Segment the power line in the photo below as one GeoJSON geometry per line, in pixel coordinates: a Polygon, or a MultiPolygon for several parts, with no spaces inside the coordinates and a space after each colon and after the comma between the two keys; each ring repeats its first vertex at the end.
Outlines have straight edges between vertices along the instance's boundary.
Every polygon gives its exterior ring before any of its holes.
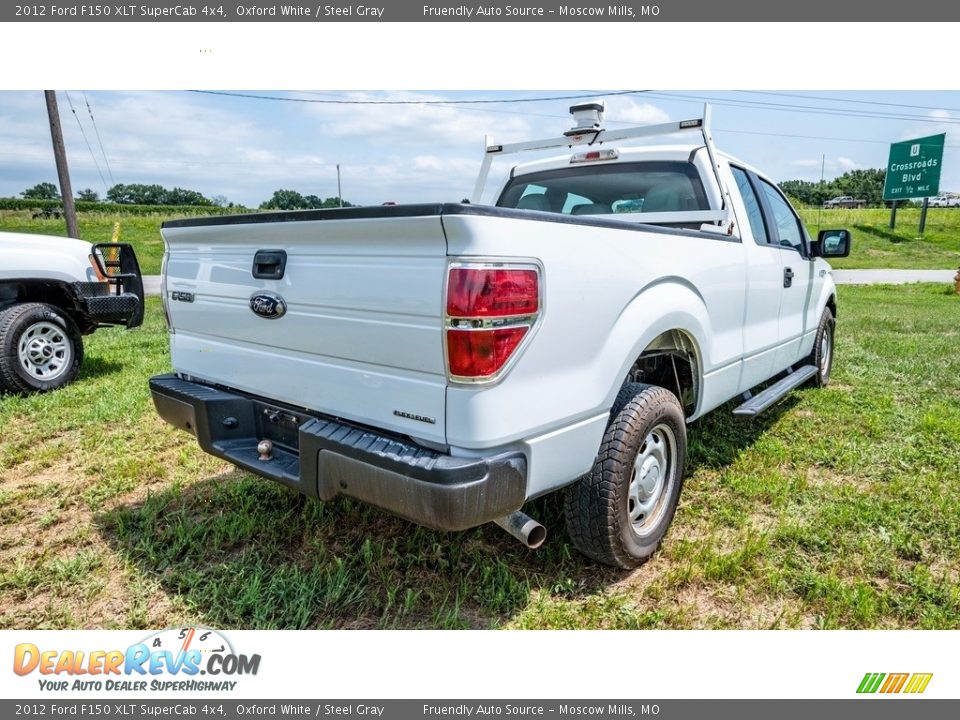
{"type": "MultiPolygon", "coordinates": [[[[757,136],[851,143],[889,145],[890,140],[870,139],[769,132],[750,130],[744,130],[714,127],[715,132],[757,136]]],[[[141,158],[139,162],[151,165],[187,166],[256,167],[259,163],[220,161],[152,159],[145,160],[141,158]]],[[[317,163],[309,162],[284,162],[284,167],[317,167],[317,163]]],[[[532,115],[539,117],[566,119],[566,116],[523,113],[517,113],[524,115],[532,115]]],[[[606,122],[625,125],[636,124],[631,121],[608,119],[606,122]]],[[[21,153],[0,151],[0,156],[11,157],[22,157],[21,153]]],[[[503,112],[507,111],[484,110],[472,108],[459,108],[466,111],[503,112]]],[[[945,148],[960,149],[960,144],[946,144],[945,148]]],[[[120,158],[119,163],[123,166],[131,167],[130,162],[120,158]]]]}
{"type": "MultiPolygon", "coordinates": [[[[737,130],[720,128],[712,128],[717,132],[763,136],[805,139],[823,141],[832,141],[852,143],[863,143],[887,145],[891,144],[889,140],[884,140],[857,138],[849,138],[795,134],[763,132],[761,131],[737,130]]],[[[947,144],[943,147],[952,148],[960,148],[960,145],[955,145],[947,144]]]]}
{"type": "Polygon", "coordinates": [[[109,189],[98,162],[86,135],[79,117],[76,112],[73,104],[68,92],[64,91],[66,97],[72,113],[76,119],[79,128],[84,141],[87,147],[94,164],[106,191],[109,191],[109,189]]]}
{"type": "Polygon", "coordinates": [[[90,104],[85,91],[82,91],[84,100],[86,104],[88,111],[104,161],[111,183],[115,182],[112,174],[112,170],[109,163],[96,122],[94,118],[90,104]]]}
{"type": "Polygon", "coordinates": [[[880,113],[873,113],[865,111],[819,108],[814,109],[807,106],[777,103],[768,103],[757,101],[745,101],[704,96],[688,95],[682,95],[649,91],[650,96],[679,100],[685,102],[701,102],[706,101],[718,106],[723,106],[808,114],[829,115],[844,117],[895,120],[909,120],[934,123],[960,124],[960,117],[932,118],[928,116],[906,114],[880,113]]]}
{"type": "Polygon", "coordinates": [[[917,105],[876,101],[848,98],[834,98],[823,96],[764,91],[737,90],[738,93],[806,99],[840,103],[844,103],[859,104],[927,110],[940,110],[954,112],[960,112],[960,108],[950,108],[934,106],[917,105]]]}
{"type": "MultiPolygon", "coordinates": [[[[201,90],[187,90],[192,93],[272,101],[324,104],[355,105],[454,105],[527,103],[560,100],[567,100],[597,98],[596,94],[573,95],[529,98],[501,99],[447,100],[395,100],[319,99],[273,96],[223,91],[201,90]]],[[[650,92],[646,90],[630,90],[603,93],[607,96],[620,96],[650,92]]],[[[300,91],[306,94],[314,94],[307,91],[300,91]]]]}
{"type": "MultiPolygon", "coordinates": [[[[496,109],[488,107],[469,107],[457,104],[453,101],[423,101],[430,107],[448,107],[463,112],[473,112],[503,114],[516,116],[517,115],[553,119],[570,120],[570,114],[563,115],[504,109],[496,109]]],[[[341,98],[344,96],[331,93],[311,92],[309,94],[335,98],[341,98]]],[[[587,97],[598,97],[595,95],[591,95],[587,97]]]]}
{"type": "MultiPolygon", "coordinates": [[[[411,105],[453,107],[462,110],[480,112],[495,112],[560,119],[566,116],[510,111],[495,111],[491,109],[459,107],[465,105],[486,104],[523,103],[568,99],[595,98],[599,95],[614,96],[641,94],[692,103],[706,101],[721,106],[846,117],[931,122],[941,122],[951,124],[960,124],[960,117],[933,118],[919,115],[872,112],[840,108],[813,108],[801,105],[675,94],[650,90],[638,90],[611,92],[596,91],[589,94],[534,98],[455,100],[360,100],[345,98],[339,99],[331,93],[304,91],[299,92],[335,98],[322,100],[310,98],[283,97],[221,91],[192,90],[188,92],[275,101],[343,105],[411,105]]],[[[608,119],[607,123],[632,124],[628,122],[608,119]]]]}
{"type": "MultiPolygon", "coordinates": [[[[531,102],[554,99],[569,99],[581,97],[596,97],[600,95],[621,95],[644,92],[654,96],[662,96],[685,102],[700,102],[691,98],[699,96],[685,96],[654,91],[627,91],[615,93],[605,93],[599,91],[586,95],[556,96],[552,98],[519,98],[515,100],[474,100],[456,101],[434,100],[412,101],[360,101],[349,99],[330,101],[336,104],[419,104],[435,107],[449,106],[460,111],[494,113],[567,120],[569,115],[538,113],[516,110],[503,110],[486,107],[467,107],[474,103],[494,103],[531,102]]],[[[852,138],[728,129],[716,127],[715,131],[735,134],[802,139],[806,140],[889,145],[889,140],[852,138]]],[[[153,165],[192,166],[222,166],[253,167],[257,164],[217,161],[158,160],[144,161],[153,165]]],[[[191,91],[211,94],[258,98],[246,94],[211,91],[191,91]]],[[[614,124],[631,125],[637,122],[607,118],[606,122],[614,124]]],[[[265,99],[288,101],[297,101],[300,99],[269,96],[261,96],[265,99]]],[[[314,163],[285,163],[286,166],[312,167],[314,163]]],[[[721,104],[726,104],[719,98],[702,97],[699,99],[721,104]]],[[[748,101],[732,101],[745,104],[747,109],[753,109],[748,101]]],[[[317,93],[312,94],[338,98],[331,93],[317,93]]],[[[960,145],[946,144],[948,148],[957,149],[960,145]]],[[[0,152],[0,155],[15,156],[19,154],[0,152]]],[[[82,125],[77,119],[86,142],[86,137],[82,125]]],[[[130,163],[120,159],[120,163],[129,167],[130,163]]],[[[325,102],[317,100],[305,100],[305,102],[325,102]]],[[[88,149],[93,157],[92,150],[87,142],[88,149]]],[[[76,114],[71,101],[71,110],[76,114]]]]}

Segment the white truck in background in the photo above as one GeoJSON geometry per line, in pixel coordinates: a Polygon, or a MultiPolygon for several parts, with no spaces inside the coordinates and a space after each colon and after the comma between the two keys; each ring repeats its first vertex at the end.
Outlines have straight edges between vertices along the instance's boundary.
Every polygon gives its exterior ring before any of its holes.
{"type": "Polygon", "coordinates": [[[133,247],[124,243],[90,243],[75,239],[34,234],[0,232],[0,392],[27,393],[55,390],[72,382],[80,372],[83,356],[83,337],[104,326],[117,325],[132,328],[142,324],[144,309],[142,279],[133,247]]]}
{"type": "Polygon", "coordinates": [[[825,209],[841,209],[864,208],[867,206],[867,201],[862,199],[857,199],[851,196],[838,196],[831,199],[824,201],[822,207],[825,209]]]}
{"type": "Polygon", "coordinates": [[[528,500],[562,489],[569,535],[582,552],[599,562],[630,569],[654,553],[672,520],[682,488],[689,422],[739,396],[738,414],[756,414],[802,383],[827,384],[832,365],[837,293],[825,258],[846,256],[852,239],[846,230],[824,231],[813,241],[777,186],[749,165],[715,151],[709,130],[709,107],[700,119],[612,131],[602,129],[603,104],[588,103],[571,108],[577,126],[559,138],[487,147],[472,202],[254,214],[178,220],[166,223],[163,290],[174,372],[151,379],[153,399],[162,418],[194,435],[206,451],[321,500],[344,494],[439,530],[460,530],[495,521],[531,548],[543,543],[545,528],[520,510],[528,500]],[[565,154],[513,167],[493,206],[478,204],[494,156],[559,147],[565,154]],[[628,148],[624,141],[680,133],[693,135],[692,144],[628,148]]]}
{"type": "Polygon", "coordinates": [[[929,207],[941,208],[960,207],[960,195],[954,193],[942,192],[929,200],[929,207]]]}

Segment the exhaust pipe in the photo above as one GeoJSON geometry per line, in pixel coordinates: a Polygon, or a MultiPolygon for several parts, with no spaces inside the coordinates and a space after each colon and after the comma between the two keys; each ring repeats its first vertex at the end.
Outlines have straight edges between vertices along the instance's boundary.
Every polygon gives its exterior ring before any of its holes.
{"type": "Polygon", "coordinates": [[[546,538],[546,528],[538,522],[521,511],[516,511],[508,515],[494,520],[495,523],[519,541],[529,549],[539,548],[544,542],[546,538]]]}

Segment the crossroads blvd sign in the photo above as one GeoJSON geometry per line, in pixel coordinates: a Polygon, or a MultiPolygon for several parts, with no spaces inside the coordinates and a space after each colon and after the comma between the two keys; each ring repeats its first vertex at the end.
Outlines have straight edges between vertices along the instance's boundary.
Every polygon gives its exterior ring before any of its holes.
{"type": "Polygon", "coordinates": [[[900,200],[910,198],[927,197],[938,195],[945,135],[941,134],[891,144],[883,195],[883,200],[900,200]]]}

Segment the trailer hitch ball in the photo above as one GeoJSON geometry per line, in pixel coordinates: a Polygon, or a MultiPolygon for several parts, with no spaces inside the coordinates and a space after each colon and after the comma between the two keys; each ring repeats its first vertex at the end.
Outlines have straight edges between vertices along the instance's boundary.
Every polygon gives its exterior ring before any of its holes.
{"type": "Polygon", "coordinates": [[[257,451],[259,455],[259,460],[264,462],[272,460],[273,444],[269,439],[264,439],[259,442],[257,446],[257,451]]]}

